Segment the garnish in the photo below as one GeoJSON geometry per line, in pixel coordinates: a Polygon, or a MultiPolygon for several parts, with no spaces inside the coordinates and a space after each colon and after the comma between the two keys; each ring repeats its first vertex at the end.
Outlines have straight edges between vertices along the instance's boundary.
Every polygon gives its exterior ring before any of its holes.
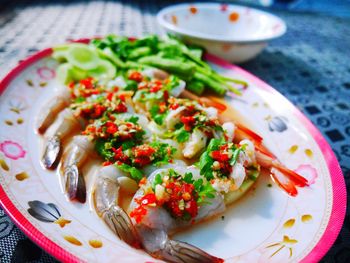
{"type": "Polygon", "coordinates": [[[209,144],[206,151],[202,155],[199,162],[200,172],[203,175],[209,180],[213,179],[215,177],[219,178],[222,177],[229,177],[238,159],[241,152],[244,152],[245,145],[240,146],[233,143],[229,143],[223,140],[212,139],[209,144]]]}
{"type": "Polygon", "coordinates": [[[156,124],[161,125],[162,125],[167,114],[167,111],[162,109],[160,105],[153,105],[149,111],[150,114],[152,119],[154,120],[156,124]]]}
{"type": "Polygon", "coordinates": [[[138,182],[143,178],[143,174],[140,170],[136,168],[131,166],[124,163],[120,163],[119,165],[117,162],[117,167],[121,170],[130,174],[131,178],[138,182]]]}
{"type": "Polygon", "coordinates": [[[187,221],[192,220],[197,216],[199,207],[209,202],[206,199],[215,197],[215,189],[211,186],[210,182],[205,182],[201,178],[196,180],[193,178],[193,174],[189,172],[182,175],[177,172],[173,169],[168,169],[166,173],[160,173],[155,175],[151,187],[151,192],[136,200],[138,206],[130,213],[130,217],[134,217],[137,222],[141,222],[143,218],[147,213],[147,206],[161,206],[168,210],[171,215],[176,218],[180,218],[187,221]]]}
{"type": "Polygon", "coordinates": [[[186,142],[189,140],[190,136],[190,132],[186,131],[183,125],[182,127],[178,129],[173,133],[174,137],[176,140],[177,141],[181,143],[186,142]]]}

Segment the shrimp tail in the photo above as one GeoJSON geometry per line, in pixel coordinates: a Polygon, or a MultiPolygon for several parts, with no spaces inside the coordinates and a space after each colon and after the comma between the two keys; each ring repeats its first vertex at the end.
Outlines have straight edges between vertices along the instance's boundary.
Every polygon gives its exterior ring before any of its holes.
{"type": "Polygon", "coordinates": [[[216,263],[223,262],[223,259],[213,256],[194,246],[187,243],[174,240],[168,239],[164,246],[164,248],[161,252],[164,259],[175,262],[194,263],[216,263]]]}
{"type": "Polygon", "coordinates": [[[122,240],[131,246],[136,248],[140,248],[140,243],[131,221],[128,215],[127,214],[121,207],[117,206],[112,206],[111,208],[104,213],[102,217],[103,219],[112,231],[122,240]]]}
{"type": "Polygon", "coordinates": [[[50,138],[49,138],[46,144],[45,150],[42,159],[42,163],[46,169],[54,169],[56,168],[60,158],[61,152],[61,141],[59,136],[54,136],[50,138]]]}
{"type": "Polygon", "coordinates": [[[296,196],[298,192],[295,186],[304,187],[309,185],[308,180],[303,177],[295,172],[282,165],[278,160],[262,152],[257,149],[256,154],[257,159],[259,164],[265,168],[270,170],[270,175],[274,182],[278,185],[290,195],[292,196],[296,196]]]}
{"type": "Polygon", "coordinates": [[[275,162],[272,162],[273,167],[275,168],[284,174],[288,177],[298,186],[302,187],[307,186],[309,185],[307,179],[306,179],[300,175],[293,171],[285,167],[281,164],[279,162],[273,161],[275,162]]]}
{"type": "Polygon", "coordinates": [[[274,182],[280,187],[288,194],[292,196],[296,196],[298,193],[297,189],[295,186],[295,185],[290,179],[286,177],[281,173],[275,171],[271,171],[270,174],[271,177],[274,182]]]}
{"type": "Polygon", "coordinates": [[[256,150],[273,159],[277,159],[277,157],[272,153],[262,144],[255,144],[254,146],[256,150]]]}
{"type": "Polygon", "coordinates": [[[75,200],[81,203],[85,203],[86,199],[86,187],[85,180],[83,176],[80,172],[78,168],[75,164],[74,164],[65,168],[64,172],[64,176],[66,180],[65,186],[68,197],[71,201],[75,200]]]}
{"type": "Polygon", "coordinates": [[[101,174],[99,176],[95,185],[94,195],[95,207],[97,212],[105,222],[112,231],[122,240],[131,246],[136,248],[140,248],[140,240],[137,234],[136,230],[131,221],[128,215],[118,204],[119,195],[120,187],[118,181],[115,179],[109,178],[108,175],[104,175],[100,170],[101,174]]]}
{"type": "Polygon", "coordinates": [[[166,261],[176,263],[214,263],[223,262],[223,259],[213,256],[194,246],[184,242],[169,239],[168,235],[164,230],[158,229],[152,229],[143,225],[138,225],[137,228],[140,237],[142,241],[143,246],[147,253],[156,258],[159,258],[166,261]]]}
{"type": "Polygon", "coordinates": [[[240,139],[247,139],[247,138],[251,140],[256,144],[254,145],[261,145],[263,138],[259,135],[253,131],[242,124],[240,123],[235,123],[235,124],[237,128],[237,135],[239,138],[240,139]]]}

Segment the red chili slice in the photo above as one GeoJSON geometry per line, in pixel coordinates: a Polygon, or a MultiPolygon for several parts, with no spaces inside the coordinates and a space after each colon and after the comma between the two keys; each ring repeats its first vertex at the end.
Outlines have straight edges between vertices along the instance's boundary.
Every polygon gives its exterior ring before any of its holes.
{"type": "Polygon", "coordinates": [[[141,82],[143,79],[143,77],[141,73],[136,71],[135,71],[131,73],[128,78],[130,79],[128,80],[133,80],[137,82],[141,82]]]}
{"type": "Polygon", "coordinates": [[[221,151],[217,150],[216,151],[212,151],[211,153],[211,157],[215,160],[220,162],[224,162],[229,160],[229,157],[227,153],[222,153],[221,151]]]}
{"type": "Polygon", "coordinates": [[[120,113],[128,112],[126,111],[128,110],[126,106],[123,102],[120,102],[117,106],[116,104],[115,111],[115,112],[120,113]]]}
{"type": "Polygon", "coordinates": [[[176,110],[179,106],[179,104],[178,103],[174,103],[170,105],[169,108],[173,110],[176,110]]]}
{"type": "Polygon", "coordinates": [[[164,96],[164,100],[165,102],[168,101],[169,97],[169,93],[166,89],[164,92],[163,98],[164,96]]]}
{"type": "Polygon", "coordinates": [[[107,130],[106,128],[106,132],[113,135],[114,134],[118,131],[118,128],[116,124],[112,122],[107,122],[106,124],[107,130]]]}
{"type": "Polygon", "coordinates": [[[184,124],[185,128],[185,130],[189,131],[191,129],[195,122],[196,121],[194,117],[192,116],[182,116],[180,119],[183,124],[184,124]]]}
{"type": "Polygon", "coordinates": [[[122,146],[121,146],[117,149],[116,149],[113,147],[111,148],[115,155],[114,156],[115,160],[119,161],[123,163],[125,163],[129,161],[129,157],[123,153],[122,148],[122,146]]]}
{"type": "Polygon", "coordinates": [[[108,166],[112,164],[112,162],[108,161],[106,161],[102,163],[102,166],[108,166]]]}
{"type": "Polygon", "coordinates": [[[71,90],[72,89],[76,86],[75,85],[74,81],[73,81],[69,83],[68,86],[71,90]]]}
{"type": "Polygon", "coordinates": [[[87,89],[92,89],[94,87],[93,83],[94,79],[92,77],[88,77],[88,78],[80,80],[80,84],[84,86],[87,89]]]}
{"type": "Polygon", "coordinates": [[[134,148],[135,156],[138,157],[148,157],[152,155],[156,150],[150,146],[148,145],[142,145],[134,148]]]}
{"type": "Polygon", "coordinates": [[[91,115],[92,118],[99,118],[101,115],[102,117],[102,115],[106,109],[106,107],[98,104],[95,104],[93,109],[94,109],[93,113],[91,115]]]}
{"type": "Polygon", "coordinates": [[[106,100],[112,101],[112,100],[114,93],[113,92],[109,92],[106,97],[108,99],[106,100]]]}
{"type": "Polygon", "coordinates": [[[191,201],[190,199],[190,201],[186,203],[185,210],[190,214],[192,218],[196,217],[198,213],[198,205],[196,201],[192,199],[191,201]]]}
{"type": "Polygon", "coordinates": [[[134,161],[135,165],[140,166],[138,167],[143,167],[151,163],[151,161],[149,157],[136,157],[134,161]]]}
{"type": "Polygon", "coordinates": [[[118,96],[121,101],[125,102],[125,95],[123,94],[121,94],[118,96]]]}
{"type": "Polygon", "coordinates": [[[160,84],[152,84],[149,90],[151,93],[154,93],[159,91],[160,89],[161,91],[162,85],[160,84]]]}

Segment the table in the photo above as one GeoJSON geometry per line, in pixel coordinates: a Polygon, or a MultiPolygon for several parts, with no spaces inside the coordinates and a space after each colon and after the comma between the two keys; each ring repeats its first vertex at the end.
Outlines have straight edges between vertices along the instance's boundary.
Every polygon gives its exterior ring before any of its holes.
{"type": "MultiPolygon", "coordinates": [[[[285,20],[288,26],[288,33],[283,37],[275,41],[257,58],[241,66],[273,86],[295,104],[319,128],[334,150],[342,168],[348,190],[350,189],[350,65],[349,61],[350,33],[350,18],[339,18],[329,15],[304,12],[293,12],[279,9],[271,10],[285,20]]],[[[1,79],[20,60],[42,48],[63,42],[68,39],[101,35],[112,33],[134,36],[139,36],[150,33],[162,33],[155,19],[155,15],[160,8],[170,4],[170,1],[132,1],[107,2],[98,1],[88,2],[56,1],[52,3],[48,1],[0,1],[0,75],[1,79]]],[[[53,258],[34,245],[11,221],[0,208],[0,262],[57,262],[53,258]]],[[[322,262],[350,262],[350,211],[348,207],[344,225],[336,242],[324,258],[322,262]]]]}

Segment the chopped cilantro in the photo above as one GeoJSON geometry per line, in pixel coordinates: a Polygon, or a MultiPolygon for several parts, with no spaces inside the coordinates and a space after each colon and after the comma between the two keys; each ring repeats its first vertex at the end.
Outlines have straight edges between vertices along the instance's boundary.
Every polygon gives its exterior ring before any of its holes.
{"type": "Polygon", "coordinates": [[[194,186],[197,192],[200,192],[201,188],[203,184],[203,179],[199,178],[201,179],[199,179],[193,183],[194,186]]]}
{"type": "Polygon", "coordinates": [[[169,78],[169,82],[166,85],[166,89],[171,90],[179,85],[179,78],[173,75],[172,74],[169,78]]]}
{"type": "Polygon", "coordinates": [[[162,125],[167,114],[167,112],[161,113],[159,113],[160,108],[159,107],[158,105],[153,105],[150,110],[151,111],[149,111],[152,118],[155,122],[156,124],[161,125],[162,125]]]}
{"type": "Polygon", "coordinates": [[[244,150],[241,148],[237,148],[233,151],[232,158],[230,160],[230,162],[229,162],[231,166],[234,166],[236,163],[240,153],[241,152],[244,150]]]}
{"type": "Polygon", "coordinates": [[[222,127],[223,126],[217,125],[213,126],[213,128],[216,132],[217,131],[223,132],[224,131],[222,127]]]}
{"type": "Polygon", "coordinates": [[[77,103],[81,103],[87,100],[85,99],[87,98],[83,97],[79,96],[81,97],[77,97],[74,102],[77,103]]]}
{"type": "Polygon", "coordinates": [[[193,179],[193,174],[189,172],[187,174],[186,172],[183,178],[183,179],[186,183],[193,184],[194,180],[193,179]]]}
{"type": "Polygon", "coordinates": [[[162,125],[164,121],[166,114],[158,114],[154,116],[154,120],[158,125],[162,125]]]}
{"type": "Polygon", "coordinates": [[[135,146],[136,145],[135,141],[126,141],[121,144],[123,150],[126,150],[131,148],[135,146]]]}
{"type": "Polygon", "coordinates": [[[171,169],[168,170],[169,177],[178,177],[179,175],[175,170],[171,168],[171,169]]]}
{"type": "Polygon", "coordinates": [[[153,153],[153,158],[154,158],[152,162],[155,166],[159,166],[164,164],[168,164],[170,160],[171,160],[173,155],[177,150],[172,146],[166,143],[158,142],[159,141],[155,141],[151,143],[150,142],[150,146],[156,150],[154,154],[153,153]]]}
{"type": "Polygon", "coordinates": [[[94,100],[94,102],[99,103],[104,103],[106,99],[105,96],[101,95],[97,96],[94,100]]]}
{"type": "Polygon", "coordinates": [[[209,144],[207,148],[207,151],[211,151],[218,150],[220,145],[221,145],[226,142],[223,140],[216,139],[212,139],[209,144]]]}
{"type": "Polygon", "coordinates": [[[143,130],[139,130],[141,131],[137,131],[135,134],[134,141],[139,142],[141,142],[143,140],[143,136],[144,136],[146,132],[143,130]]]}
{"type": "Polygon", "coordinates": [[[209,180],[213,179],[212,171],[211,167],[212,167],[214,161],[211,157],[209,153],[209,151],[205,151],[201,156],[200,158],[199,165],[200,170],[200,174],[206,177],[207,180],[209,180]]]}
{"type": "Polygon", "coordinates": [[[125,90],[129,90],[136,91],[138,87],[138,85],[136,81],[127,79],[125,82],[126,82],[126,85],[125,90]]]}
{"type": "Polygon", "coordinates": [[[200,174],[204,176],[205,176],[208,181],[214,178],[212,172],[212,168],[211,168],[214,162],[214,161],[210,155],[211,152],[218,149],[220,145],[221,145],[223,141],[218,139],[212,139],[209,144],[206,151],[201,155],[199,162],[200,174]]]}
{"type": "Polygon", "coordinates": [[[198,193],[199,197],[197,201],[198,204],[200,205],[206,203],[205,198],[214,198],[215,196],[215,190],[211,184],[212,183],[208,182],[204,183],[203,179],[198,179],[198,180],[193,183],[193,184],[195,188],[198,193]]]}
{"type": "Polygon", "coordinates": [[[182,128],[181,126],[181,128],[175,131],[174,133],[174,137],[176,140],[177,141],[181,143],[188,141],[190,137],[190,132],[186,131],[183,126],[182,128]]]}
{"type": "Polygon", "coordinates": [[[176,130],[179,129],[185,125],[181,122],[180,122],[176,124],[175,125],[174,127],[176,130]]]}
{"type": "Polygon", "coordinates": [[[143,174],[140,170],[136,168],[131,166],[124,163],[119,165],[117,163],[116,167],[123,171],[130,174],[131,178],[137,181],[139,181],[143,178],[143,174]]]}
{"type": "Polygon", "coordinates": [[[109,149],[111,148],[107,146],[107,147],[105,146],[106,142],[105,141],[101,139],[97,139],[95,143],[95,148],[99,155],[103,157],[104,159],[108,160],[112,160],[114,156],[114,153],[109,149]]]}
{"type": "Polygon", "coordinates": [[[125,120],[125,121],[130,122],[136,124],[137,124],[137,123],[139,119],[139,117],[135,116],[131,116],[131,117],[125,120]]]}
{"type": "Polygon", "coordinates": [[[163,181],[162,180],[161,174],[156,174],[156,175],[152,183],[152,188],[155,189],[156,185],[161,184],[162,184],[163,181]]]}

